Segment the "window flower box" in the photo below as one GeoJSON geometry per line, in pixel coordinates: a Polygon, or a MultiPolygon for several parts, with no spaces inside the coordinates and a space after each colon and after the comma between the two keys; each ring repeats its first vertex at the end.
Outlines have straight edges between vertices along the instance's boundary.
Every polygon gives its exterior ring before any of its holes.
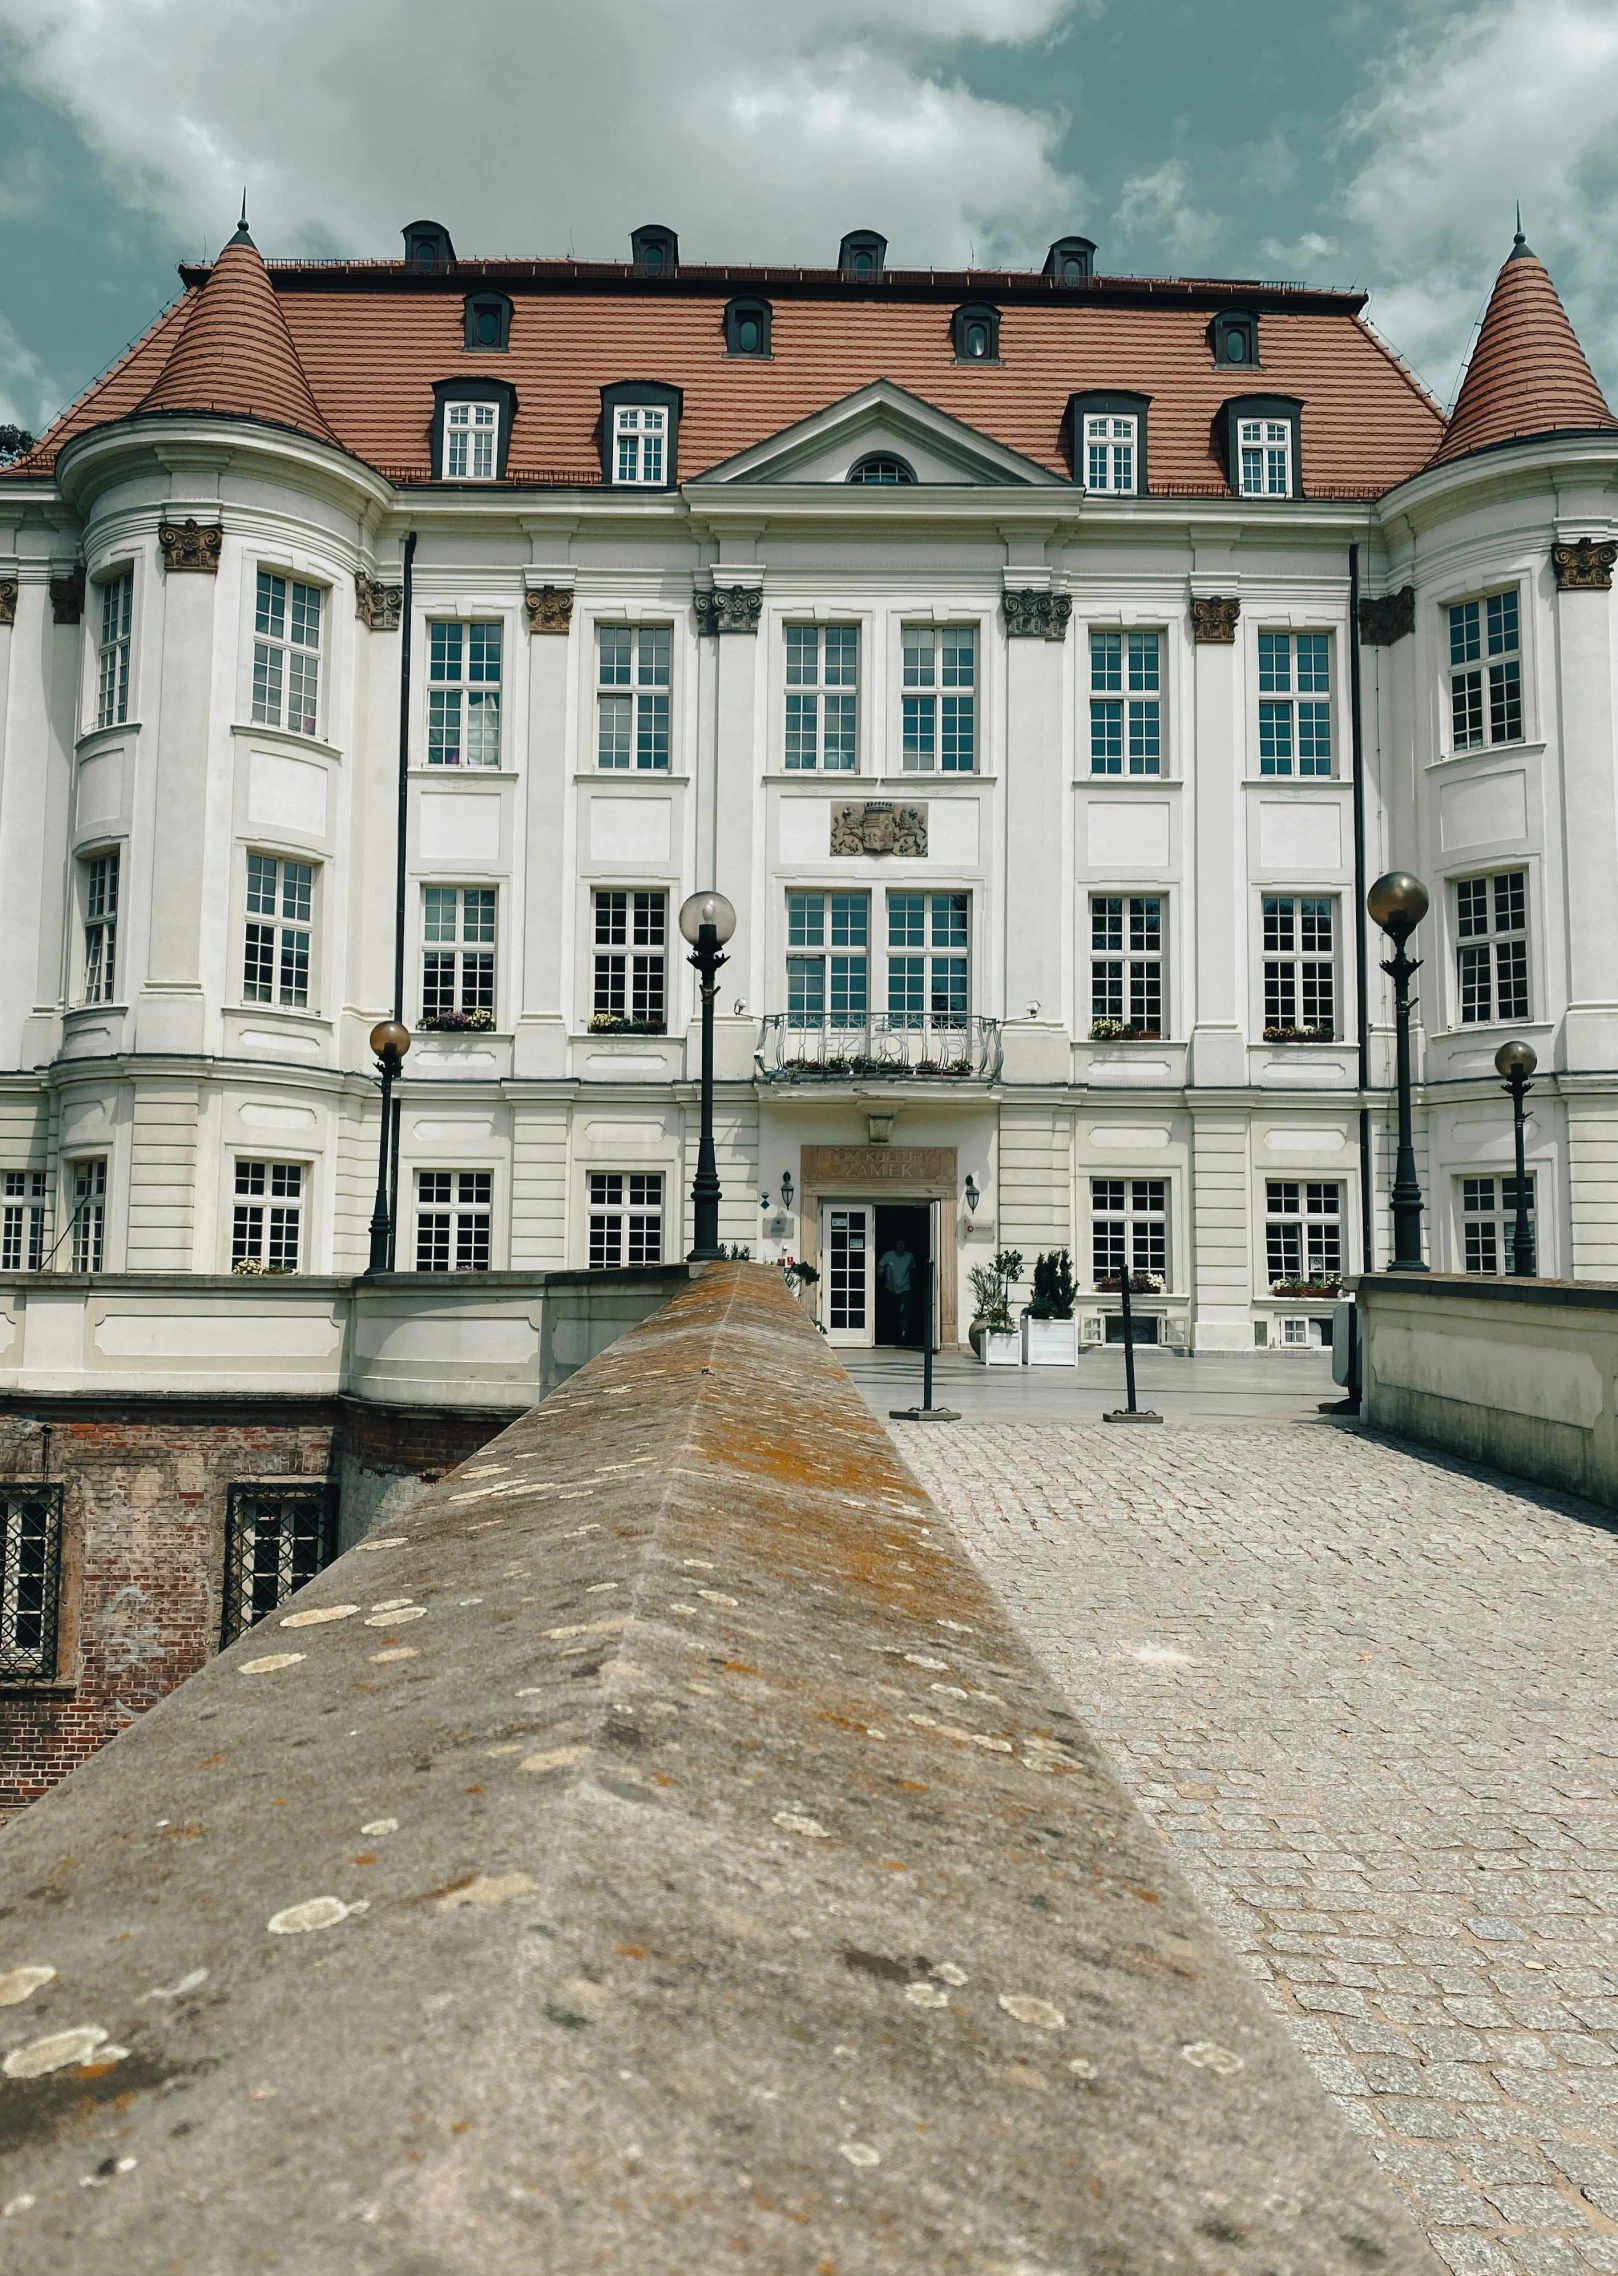
{"type": "Polygon", "coordinates": [[[1015,1329],[986,1328],[982,1337],[982,1360],[986,1367],[1002,1366],[1019,1367],[1023,1364],[1022,1338],[1015,1329]]]}
{"type": "Polygon", "coordinates": [[[446,1011],[424,1015],[418,1023],[418,1032],[464,1033],[469,1032],[487,1033],[494,1031],[495,1021],[493,1011],[486,1009],[478,1009],[470,1011],[446,1011]]]}
{"type": "Polygon", "coordinates": [[[1337,1040],[1334,1030],[1323,1027],[1267,1025],[1263,1030],[1262,1040],[1267,1043],[1331,1043],[1337,1040]]]}
{"type": "Polygon", "coordinates": [[[1271,1295],[1286,1297],[1340,1298],[1342,1291],[1341,1274],[1334,1272],[1324,1272],[1306,1278],[1278,1279],[1270,1281],[1271,1295]]]}
{"type": "Polygon", "coordinates": [[[1161,1030],[1134,1025],[1121,1019],[1104,1017],[1092,1021],[1089,1031],[1089,1040],[1106,1042],[1119,1041],[1162,1041],[1161,1030]]]}
{"type": "Polygon", "coordinates": [[[1078,1325],[1075,1318],[1037,1318],[1030,1312],[1024,1314],[1022,1323],[1023,1363],[1028,1366],[1076,1366],[1078,1349],[1078,1325]]]}
{"type": "Polygon", "coordinates": [[[661,1020],[635,1019],[609,1013],[596,1013],[589,1020],[589,1033],[594,1034],[662,1035],[666,1034],[666,1022],[661,1020]]]}
{"type": "MultiPolygon", "coordinates": [[[[1129,1285],[1131,1295],[1161,1295],[1165,1289],[1164,1277],[1155,1273],[1138,1271],[1131,1275],[1129,1285]]],[[[1094,1284],[1097,1291],[1116,1293],[1120,1291],[1121,1275],[1111,1275],[1098,1278],[1094,1284]]]]}

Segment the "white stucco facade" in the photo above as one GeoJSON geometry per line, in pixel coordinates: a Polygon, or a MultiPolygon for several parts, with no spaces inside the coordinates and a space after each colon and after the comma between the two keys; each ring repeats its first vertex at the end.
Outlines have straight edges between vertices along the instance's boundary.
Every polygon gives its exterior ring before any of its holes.
{"type": "Polygon", "coordinates": [[[696,1109],[695,988],[671,921],[686,892],[717,885],[740,916],[719,996],[717,1125],[725,1239],[820,1260],[827,1303],[827,1210],[907,1203],[932,1211],[948,1333],[971,1317],[967,1270],[1004,1247],[1072,1250],[1088,1336],[1117,1301],[1093,1286],[1097,1181],[1126,1181],[1126,1210],[1162,1218],[1165,1290],[1140,1301],[1177,1345],[1247,1351],[1324,1303],[1272,1292],[1276,1187],[1334,1189],[1344,1273],[1387,1261],[1391,1016],[1372,934],[1368,1089],[1360,1079],[1350,548],[1364,597],[1413,592],[1408,631],[1360,648],[1363,880],[1410,867],[1433,894],[1420,932],[1418,1150],[1433,1265],[1465,1268],[1467,1181],[1511,1173],[1511,1119],[1492,1054],[1513,1033],[1540,1054],[1528,1140],[1543,1274],[1618,1276],[1618,820],[1612,591],[1558,587],[1553,546],[1617,533],[1618,443],[1599,435],[1514,444],[1428,471],[1379,500],[1090,497],[941,414],[873,389],[845,429],[832,417],[673,491],[396,488],[351,456],[290,432],[202,415],[121,420],[70,444],[53,480],[13,481],[0,496],[0,585],[16,585],[0,654],[0,1169],[21,1177],[12,1206],[43,1211],[41,1261],[65,1271],[88,1165],[104,1161],[103,1271],[230,1271],[242,1162],[298,1168],[298,1268],[328,1275],[364,1267],[379,1109],[366,1035],[392,1002],[401,637],[358,613],[355,577],[398,586],[405,533],[415,531],[409,749],[399,1263],[414,1258],[421,1173],[486,1174],[492,1269],[588,1265],[593,1176],[662,1178],[662,1255],[687,1248],[696,1109]],[[596,1030],[594,891],[667,895],[666,1033],[596,1030]],[[432,624],[501,627],[499,765],[429,764],[432,624]],[[787,766],[789,627],[856,628],[854,770],[787,766]],[[971,629],[975,741],[969,772],[905,765],[905,651],[918,627],[971,629]],[[426,893],[493,892],[493,1026],[422,1031],[426,893]],[[255,601],[262,571],[322,595],[314,732],[254,723],[255,601]],[[1516,596],[1521,716],[1473,749],[1454,748],[1450,610],[1505,594],[1516,596]],[[1092,771],[1092,634],[1158,634],[1159,771],[1092,771]],[[601,766],[601,628],[667,628],[667,766],[601,766]],[[1094,899],[1158,903],[1162,1014],[1157,1033],[1095,1040],[1094,899]],[[789,957],[814,945],[797,895],[865,896],[866,1020],[790,1025],[789,957]],[[1260,640],[1322,634],[1330,772],[1264,772],[1260,640]],[[1266,903],[1327,910],[1331,1038],[1266,1042],[1266,903]],[[896,1022],[894,893],[947,897],[953,954],[966,958],[966,1027],[896,1022]],[[1527,1012],[1463,1018],[1462,886],[1520,876],[1527,1012]],[[306,1002],[248,1000],[249,857],[308,870],[306,1002]],[[924,808],[927,852],[834,852],[833,809],[854,802],[924,808]],[[96,725],[104,586],[131,577],[127,716],[96,725]],[[118,855],[115,981],[92,1002],[91,864],[118,855]],[[158,530],[192,521],[222,533],[213,569],[167,563],[158,530]],[[849,487],[847,465],[886,444],[918,467],[913,487],[849,487]],[[756,596],[756,629],[712,630],[714,589],[756,596]],[[84,566],[83,620],[58,623],[50,586],[84,566]],[[1370,1111],[1373,1253],[1362,1243],[1361,1108],[1370,1111]]]}

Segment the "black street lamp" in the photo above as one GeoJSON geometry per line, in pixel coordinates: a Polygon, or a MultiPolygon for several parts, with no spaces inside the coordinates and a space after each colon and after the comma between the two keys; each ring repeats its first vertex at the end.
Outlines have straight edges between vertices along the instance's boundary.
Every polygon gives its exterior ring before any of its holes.
{"type": "Polygon", "coordinates": [[[680,932],[693,949],[688,961],[698,972],[701,980],[702,1028],[701,1055],[701,1111],[698,1165],[692,1191],[695,1240],[687,1261],[717,1261],[725,1255],[719,1240],[718,1210],[722,1196],[716,1168],[713,1134],[713,1023],[718,971],[728,960],[721,950],[735,932],[736,912],[728,899],[715,891],[688,896],[679,912],[680,932]]]}
{"type": "Polygon", "coordinates": [[[1372,919],[1394,944],[1394,955],[1380,966],[1393,980],[1395,989],[1398,1144],[1395,1179],[1391,1196],[1394,1224],[1394,1253],[1388,1269],[1398,1272],[1426,1272],[1421,1246],[1422,1197],[1415,1166],[1411,1109],[1410,1025],[1410,980],[1422,963],[1407,957],[1404,946],[1429,909],[1429,896],[1423,883],[1409,872],[1390,872],[1379,878],[1368,890],[1365,904],[1372,919]]]}
{"type": "Polygon", "coordinates": [[[409,1030],[401,1023],[390,1018],[372,1029],[369,1042],[377,1057],[381,1078],[381,1115],[377,1188],[371,1222],[368,1273],[381,1273],[391,1269],[393,1219],[390,1192],[390,1154],[392,1134],[392,1091],[401,1069],[402,1058],[412,1044],[409,1030]]]}
{"type": "Polygon", "coordinates": [[[1530,1223],[1525,1158],[1525,1094],[1532,1086],[1529,1079],[1537,1067],[1537,1054],[1527,1042],[1514,1039],[1503,1044],[1495,1055],[1495,1064],[1512,1098],[1514,1122],[1516,1189],[1512,1271],[1515,1276],[1534,1277],[1533,1235],[1530,1223]]]}

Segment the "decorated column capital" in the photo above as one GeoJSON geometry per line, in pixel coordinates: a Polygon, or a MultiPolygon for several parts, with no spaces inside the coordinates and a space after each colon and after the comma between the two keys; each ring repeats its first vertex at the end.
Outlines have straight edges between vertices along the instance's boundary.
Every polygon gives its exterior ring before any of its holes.
{"type": "Polygon", "coordinates": [[[19,582],[13,578],[0,579],[0,627],[14,626],[19,592],[19,582]]]}
{"type": "Polygon", "coordinates": [[[184,571],[217,576],[222,548],[222,527],[217,523],[200,525],[189,516],[183,523],[159,522],[158,537],[166,568],[171,573],[184,571]]]}
{"type": "Polygon", "coordinates": [[[1361,599],[1359,606],[1359,635],[1362,645],[1391,646],[1400,639],[1413,633],[1415,624],[1415,598],[1413,586],[1408,584],[1393,593],[1382,597],[1361,599]]]}
{"type": "Polygon", "coordinates": [[[699,636],[715,636],[723,634],[757,634],[760,624],[762,608],[762,587],[757,585],[717,585],[711,590],[698,589],[692,594],[699,636]]]}
{"type": "Polygon", "coordinates": [[[573,587],[548,583],[525,590],[524,597],[528,629],[531,635],[566,637],[570,632],[575,596],[573,587]]]}
{"type": "Polygon", "coordinates": [[[1552,552],[1552,563],[1559,591],[1586,590],[1606,591],[1612,589],[1614,567],[1618,560],[1618,542],[1585,537],[1554,544],[1552,552]]]}
{"type": "Polygon", "coordinates": [[[376,582],[363,572],[355,572],[355,617],[373,631],[397,631],[400,625],[403,597],[403,586],[376,582]]]}
{"type": "Polygon", "coordinates": [[[1072,600],[1070,594],[1039,588],[1006,588],[1002,596],[1008,637],[1017,638],[1039,638],[1055,643],[1064,640],[1072,614],[1072,600]]]}
{"type": "Polygon", "coordinates": [[[1195,645],[1234,645],[1235,629],[1240,613],[1240,600],[1235,597],[1212,595],[1191,597],[1190,611],[1195,645]]]}

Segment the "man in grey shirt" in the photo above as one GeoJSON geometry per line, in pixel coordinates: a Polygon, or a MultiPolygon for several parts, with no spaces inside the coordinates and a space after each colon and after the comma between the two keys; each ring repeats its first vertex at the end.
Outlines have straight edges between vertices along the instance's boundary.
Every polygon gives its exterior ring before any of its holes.
{"type": "Polygon", "coordinates": [[[882,1285],[894,1299],[898,1340],[902,1343],[909,1341],[912,1287],[916,1260],[902,1236],[896,1236],[892,1247],[883,1254],[878,1263],[878,1274],[882,1285]]]}

